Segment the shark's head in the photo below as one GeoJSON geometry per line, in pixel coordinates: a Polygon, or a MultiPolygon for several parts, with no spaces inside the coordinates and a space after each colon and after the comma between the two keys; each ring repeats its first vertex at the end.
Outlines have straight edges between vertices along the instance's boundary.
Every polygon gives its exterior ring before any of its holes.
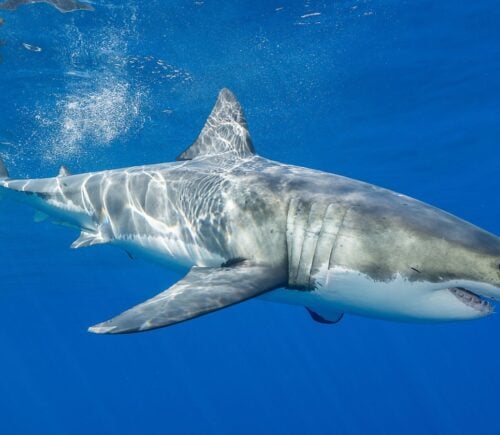
{"type": "Polygon", "coordinates": [[[434,241],[427,241],[429,249],[433,251],[427,263],[428,272],[423,272],[425,279],[429,281],[434,294],[438,296],[447,292],[455,297],[455,301],[448,303],[447,315],[464,319],[482,317],[492,313],[494,309],[492,301],[500,301],[500,238],[465,222],[448,216],[448,219],[456,220],[453,226],[437,235],[434,241]],[[455,313],[452,307],[457,307],[455,313]],[[458,301],[459,305],[454,304],[458,301]]]}
{"type": "Polygon", "coordinates": [[[345,213],[342,230],[333,255],[339,278],[331,284],[333,289],[340,282],[342,271],[351,271],[355,284],[346,285],[345,296],[351,306],[362,306],[358,313],[376,317],[415,321],[440,321],[463,320],[483,317],[494,312],[494,301],[500,301],[500,238],[458,218],[405,196],[379,191],[364,202],[359,201],[345,213]],[[356,296],[355,287],[362,289],[356,296]]]}
{"type": "Polygon", "coordinates": [[[403,275],[409,282],[422,285],[427,291],[426,299],[428,306],[423,308],[423,316],[427,315],[430,320],[462,320],[478,318],[494,313],[494,300],[500,301],[500,238],[477,227],[448,214],[424,205],[421,209],[422,214],[416,218],[412,217],[404,231],[409,231],[408,238],[401,253],[400,267],[403,275]]]}

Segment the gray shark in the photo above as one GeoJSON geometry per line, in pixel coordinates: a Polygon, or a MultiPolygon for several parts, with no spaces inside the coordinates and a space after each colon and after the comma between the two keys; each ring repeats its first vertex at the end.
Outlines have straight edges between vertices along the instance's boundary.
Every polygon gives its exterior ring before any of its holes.
{"type": "Polygon", "coordinates": [[[336,323],[347,313],[383,319],[420,322],[465,320],[484,317],[493,312],[491,300],[500,299],[500,238],[438,209],[401,194],[345,177],[272,161],[256,155],[241,107],[232,93],[224,88],[198,138],[175,162],[73,175],[63,168],[55,178],[21,180],[9,178],[4,165],[0,163],[0,191],[37,209],[37,221],[48,215],[53,221],[78,228],[81,232],[71,247],[77,248],[106,243],[122,248],[135,257],[142,257],[189,272],[182,279],[165,291],[109,320],[88,329],[95,333],[125,333],[143,331],[175,324],[255,297],[306,307],[314,320],[324,323],[336,323]]]}

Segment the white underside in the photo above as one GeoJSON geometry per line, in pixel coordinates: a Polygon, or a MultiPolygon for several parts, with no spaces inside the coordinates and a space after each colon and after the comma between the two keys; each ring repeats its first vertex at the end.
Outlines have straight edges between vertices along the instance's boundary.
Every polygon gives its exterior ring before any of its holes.
{"type": "MultiPolygon", "coordinates": [[[[290,304],[307,306],[328,319],[328,313],[342,312],[371,317],[391,320],[420,322],[447,321],[473,319],[483,317],[489,313],[484,311],[480,311],[466,304],[449,291],[449,288],[460,287],[472,289],[477,288],[478,284],[465,281],[453,281],[434,283],[410,281],[398,275],[388,282],[375,281],[368,276],[359,272],[339,267],[335,267],[328,270],[323,270],[314,277],[318,288],[313,291],[306,291],[278,289],[261,297],[266,300],[290,304]]],[[[488,291],[485,285],[484,291],[488,291]]]]}

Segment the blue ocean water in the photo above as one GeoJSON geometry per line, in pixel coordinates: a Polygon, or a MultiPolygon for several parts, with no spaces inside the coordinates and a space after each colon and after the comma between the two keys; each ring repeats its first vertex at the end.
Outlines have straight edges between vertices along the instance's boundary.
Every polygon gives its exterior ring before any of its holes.
{"type": "MultiPolygon", "coordinates": [[[[14,177],[54,176],[62,163],[74,173],[172,160],[197,136],[222,86],[234,90],[244,108],[257,151],[268,158],[338,173],[400,191],[444,209],[500,235],[499,167],[500,147],[500,10],[496,1],[284,1],[95,1],[93,11],[62,13],[48,4],[29,4],[12,11],[0,10],[0,152],[14,177]]],[[[78,233],[67,228],[33,222],[31,209],[4,200],[0,205],[0,434],[402,434],[491,434],[500,432],[498,416],[500,382],[499,317],[494,315],[480,321],[435,325],[400,324],[347,316],[337,326],[314,323],[303,309],[254,300],[171,328],[124,336],[97,336],[85,332],[88,326],[108,318],[172,285],[180,276],[152,264],[130,260],[124,252],[105,246],[79,250],[68,249],[78,233]]]]}

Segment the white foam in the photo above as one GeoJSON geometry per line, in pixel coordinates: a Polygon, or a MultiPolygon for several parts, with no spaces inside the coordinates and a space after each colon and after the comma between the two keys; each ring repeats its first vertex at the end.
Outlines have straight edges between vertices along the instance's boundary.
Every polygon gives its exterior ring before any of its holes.
{"type": "Polygon", "coordinates": [[[58,161],[78,157],[102,147],[110,146],[114,140],[127,133],[132,126],[137,127],[137,121],[141,124],[140,114],[143,101],[146,96],[143,89],[133,84],[127,75],[125,67],[128,47],[126,29],[106,28],[102,32],[91,34],[84,34],[75,26],[67,26],[67,34],[72,42],[68,50],[68,68],[66,75],[74,78],[68,82],[63,93],[57,97],[54,110],[47,113],[46,108],[39,108],[35,116],[40,126],[50,133],[43,138],[44,146],[43,158],[50,161],[58,161]]]}
{"type": "Polygon", "coordinates": [[[132,119],[140,113],[141,94],[130,90],[130,85],[125,81],[111,81],[106,80],[95,89],[88,93],[73,92],[57,103],[58,118],[55,122],[55,132],[51,141],[51,145],[46,154],[46,158],[54,160],[81,153],[84,146],[88,149],[89,145],[95,147],[107,146],[115,139],[128,131],[132,123],[132,119]]]}

